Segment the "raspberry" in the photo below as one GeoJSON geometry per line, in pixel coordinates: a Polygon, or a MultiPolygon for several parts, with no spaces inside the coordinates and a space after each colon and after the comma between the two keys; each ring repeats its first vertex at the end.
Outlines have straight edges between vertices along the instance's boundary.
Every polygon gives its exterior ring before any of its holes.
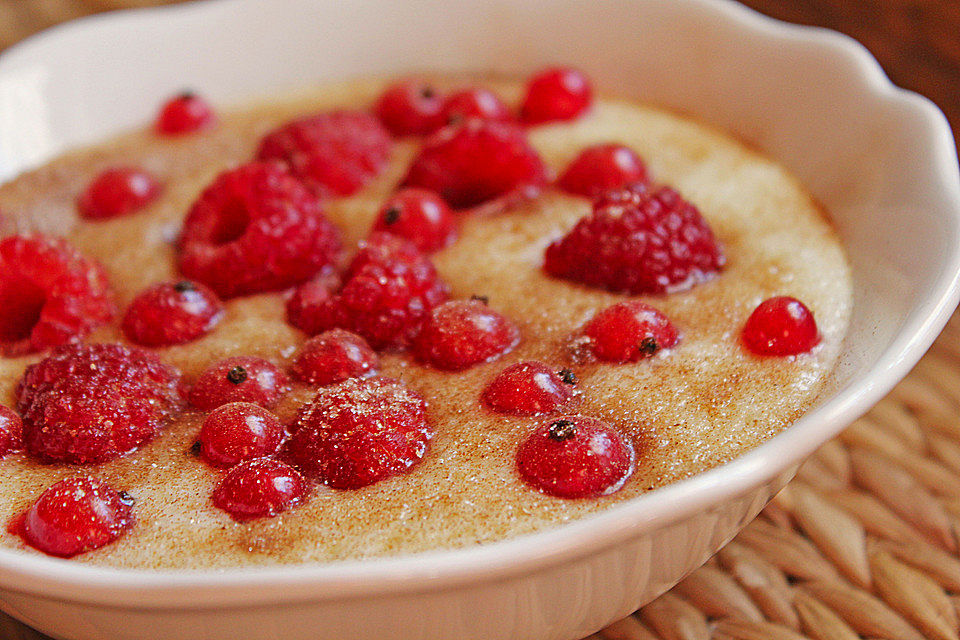
{"type": "Polygon", "coordinates": [[[272,459],[264,458],[247,461],[231,469],[218,485],[211,497],[215,505],[228,513],[235,519],[240,521],[262,517],[272,517],[288,509],[302,501],[307,492],[307,483],[297,471],[285,463],[272,459]]]}
{"type": "Polygon", "coordinates": [[[780,296],[763,301],[751,314],[742,331],[743,342],[750,351],[758,355],[782,356],[795,355],[809,351],[819,343],[820,335],[812,312],[800,301],[792,297],[780,296]]]}
{"type": "Polygon", "coordinates": [[[421,251],[427,253],[435,251],[449,244],[454,239],[455,223],[452,213],[446,203],[437,195],[430,191],[408,187],[397,192],[383,205],[372,230],[388,232],[409,240],[421,251]]]}
{"type": "Polygon", "coordinates": [[[284,429],[277,417],[265,409],[255,404],[243,402],[233,402],[218,407],[209,414],[202,425],[198,440],[201,456],[212,465],[220,467],[230,467],[252,458],[268,456],[276,452],[284,435],[284,429]]]}
{"type": "Polygon", "coordinates": [[[580,416],[567,416],[551,420],[540,427],[521,444],[517,451],[517,467],[523,480],[543,493],[562,498],[590,498],[613,493],[621,487],[633,471],[634,455],[632,447],[608,424],[595,418],[580,416]]]}
{"type": "Polygon", "coordinates": [[[520,341],[520,331],[512,322],[479,300],[459,300],[444,303],[433,309],[414,343],[414,354],[420,361],[446,371],[458,371],[482,362],[491,361],[510,351],[520,341]]]}
{"type": "Polygon", "coordinates": [[[153,347],[180,344],[194,340],[207,334],[223,317],[223,305],[214,293],[202,285],[187,280],[174,283],[163,283],[155,285],[140,293],[130,304],[123,319],[122,328],[128,339],[137,344],[153,347]]]}
{"type": "Polygon", "coordinates": [[[295,378],[303,382],[320,386],[341,382],[349,378],[370,376],[374,374],[379,364],[378,356],[362,337],[341,329],[333,329],[312,338],[305,343],[292,366],[292,371],[295,378]]]}
{"type": "Polygon", "coordinates": [[[160,135],[175,136],[194,132],[207,127],[215,121],[213,111],[209,104],[201,97],[189,92],[184,92],[165,103],[162,107],[155,122],[155,129],[160,135]]]}
{"type": "Polygon", "coordinates": [[[492,121],[512,121],[513,117],[509,110],[495,94],[488,90],[481,88],[474,88],[457,92],[449,96],[444,103],[442,114],[442,123],[454,123],[469,118],[476,118],[492,121]]]}
{"type": "Polygon", "coordinates": [[[301,409],[293,434],[282,447],[281,455],[310,478],[336,489],[356,489],[405,471],[422,459],[433,433],[426,420],[426,403],[420,395],[393,379],[378,377],[365,379],[349,379],[338,385],[321,388],[312,401],[301,409]]]}
{"type": "Polygon", "coordinates": [[[210,410],[225,404],[235,402],[247,402],[266,407],[271,407],[288,388],[288,379],[285,373],[274,364],[261,358],[246,356],[239,356],[225,359],[212,365],[201,373],[189,392],[189,403],[200,410],[210,410]]]}
{"type": "Polygon", "coordinates": [[[633,150],[620,144],[603,144],[590,147],[582,151],[567,168],[558,181],[560,188],[570,193],[590,198],[594,198],[610,190],[623,188],[630,184],[639,182],[648,183],[649,179],[646,166],[633,150]]]}
{"type": "Polygon", "coordinates": [[[375,114],[389,131],[396,136],[429,134],[443,125],[442,111],[445,103],[442,96],[431,84],[415,79],[409,79],[390,86],[380,97],[374,107],[375,114]]]}
{"type": "Polygon", "coordinates": [[[388,233],[373,233],[360,247],[346,272],[344,285],[336,292],[325,288],[325,282],[315,281],[300,287],[288,304],[288,320],[295,326],[311,334],[334,328],[343,328],[360,335],[375,349],[406,347],[417,332],[429,310],[447,298],[447,288],[439,279],[432,263],[409,242],[388,233]]]}
{"type": "Polygon", "coordinates": [[[62,462],[79,464],[103,462],[130,452],[155,437],[165,423],[181,407],[180,373],[162,362],[154,353],[116,344],[68,345],[58,347],[46,358],[27,368],[17,388],[17,407],[24,421],[24,441],[27,452],[45,462],[62,462]]]}
{"type": "Polygon", "coordinates": [[[78,199],[77,205],[80,213],[83,217],[91,219],[102,219],[118,217],[142,209],[160,194],[160,185],[152,175],[144,170],[133,167],[115,167],[105,171],[92,181],[78,199]]]}
{"type": "Polygon", "coordinates": [[[639,183],[625,190],[607,194],[595,202],[592,215],[584,217],[567,235],[548,246],[545,255],[544,269],[554,276],[613,291],[636,294],[673,292],[683,290],[707,279],[724,265],[725,260],[712,232],[696,208],[671,189],[665,187],[651,194],[639,183]]]}
{"type": "Polygon", "coordinates": [[[117,491],[102,481],[87,476],[67,478],[46,489],[24,514],[20,533],[28,544],[47,554],[66,558],[102,547],[114,541],[135,523],[132,512],[133,500],[127,493],[117,491]]]}
{"type": "Polygon", "coordinates": [[[546,171],[540,158],[528,142],[522,129],[510,123],[496,122],[469,119],[460,124],[445,127],[428,138],[419,154],[413,161],[403,182],[404,186],[424,188],[436,192],[455,209],[470,208],[496,198],[535,194],[546,180],[546,171]]]}
{"type": "Polygon", "coordinates": [[[180,239],[179,267],[184,274],[205,284],[221,296],[229,297],[285,288],[305,280],[337,259],[341,247],[339,233],[323,214],[317,200],[301,183],[278,164],[251,163],[222,174],[204,191],[188,213],[180,239]]]}
{"type": "Polygon", "coordinates": [[[98,263],[81,255],[77,250],[63,240],[36,235],[32,236],[13,236],[0,240],[0,318],[0,354],[10,357],[48,349],[86,335],[94,328],[110,321],[115,313],[113,298],[105,271],[98,263]]]}
{"type": "Polygon", "coordinates": [[[541,362],[519,362],[504,369],[485,389],[482,396],[484,403],[496,412],[514,415],[535,415],[553,412],[568,404],[574,399],[576,378],[570,370],[563,370],[559,373],[541,362]]]}
{"type": "Polygon", "coordinates": [[[589,78],[578,70],[567,68],[549,68],[533,76],[528,83],[527,90],[521,109],[521,120],[528,124],[538,124],[550,121],[567,120],[575,119],[587,110],[592,104],[592,88],[589,78]]]}
{"type": "Polygon", "coordinates": [[[617,363],[635,362],[641,359],[653,356],[662,349],[674,347],[679,339],[678,331],[668,318],[655,308],[639,301],[627,301],[610,306],[597,313],[583,328],[584,339],[580,346],[584,347],[599,360],[617,363]]]}
{"type": "Polygon", "coordinates": [[[0,459],[9,452],[19,450],[22,446],[22,439],[23,427],[21,418],[14,412],[10,409],[4,406],[0,405],[0,459]]]}
{"type": "Polygon", "coordinates": [[[262,140],[256,155],[259,160],[278,160],[286,163],[294,175],[319,197],[346,196],[355,193],[383,170],[392,151],[392,141],[388,132],[375,117],[362,112],[336,111],[292,121],[269,133],[262,140]]]}

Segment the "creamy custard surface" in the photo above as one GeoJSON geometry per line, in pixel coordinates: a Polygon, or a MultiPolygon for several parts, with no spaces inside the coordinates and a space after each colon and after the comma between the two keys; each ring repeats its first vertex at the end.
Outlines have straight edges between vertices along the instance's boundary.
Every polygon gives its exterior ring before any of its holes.
{"type": "MultiPolygon", "coordinates": [[[[568,347],[572,334],[598,310],[630,297],[547,277],[541,268],[544,248],[590,211],[590,202],[549,189],[539,198],[495,215],[461,217],[458,240],[432,257],[453,298],[481,295],[521,327],[523,342],[505,357],[458,373],[439,372],[398,354],[384,356],[381,374],[398,378],[425,396],[436,435],[424,460],[409,472],[356,491],[336,491],[317,485],[305,503],[276,517],[239,524],[211,504],[210,493],[223,474],[189,452],[206,414],[187,410],[154,440],[129,456],[95,466],[42,465],[17,452],[0,461],[0,520],[10,521],[58,479],[88,472],[135,496],[137,525],[114,543],[72,561],[137,568],[202,568],[343,560],[470,546],[542,530],[584,516],[728,461],[789,426],[811,405],[835,362],[851,311],[851,278],[841,244],[816,202],[786,170],[717,131],[663,111],[617,100],[597,100],[592,111],[580,120],[531,128],[530,141],[557,174],[586,146],[613,141],[631,147],[647,162],[655,183],[672,186],[698,207],[724,247],[728,264],[718,277],[680,294],[637,297],[662,310],[682,332],[679,346],[632,365],[572,364],[568,347]],[[566,500],[542,495],[520,481],[513,456],[520,441],[547,418],[501,417],[481,407],[480,392],[506,365],[529,358],[574,369],[580,381],[579,412],[612,422],[639,451],[637,469],[619,492],[595,500],[566,500]],[[803,301],[815,314],[823,339],[811,354],[786,358],[759,358],[748,353],[738,340],[742,324],[760,301],[775,295],[791,295],[803,301]]],[[[137,293],[153,283],[177,279],[173,241],[192,202],[219,172],[251,159],[261,135],[291,118],[334,108],[368,108],[387,83],[371,79],[321,87],[265,106],[222,114],[216,127],[195,135],[163,140],[147,129],[65,156],[0,187],[0,234],[40,231],[62,236],[106,267],[122,311],[137,293]],[[140,165],[165,183],[163,196],[138,214],[101,222],[79,220],[74,199],[102,169],[123,164],[140,165]]],[[[212,362],[235,355],[256,355],[286,366],[307,337],[286,323],[282,292],[227,300],[225,319],[207,336],[191,343],[157,350],[162,359],[180,368],[189,382],[212,362]]],[[[357,195],[327,203],[326,214],[342,231],[348,249],[366,235],[379,208],[398,183],[421,140],[398,140],[388,169],[357,195]]],[[[15,407],[14,391],[25,367],[41,357],[0,359],[0,403],[15,407]]],[[[313,390],[296,385],[275,410],[289,421],[313,390]]],[[[512,105],[520,101],[520,84],[482,81],[512,105]]],[[[124,342],[118,320],[87,338],[88,342],[124,342]]],[[[0,544],[38,554],[3,528],[0,544]]]]}

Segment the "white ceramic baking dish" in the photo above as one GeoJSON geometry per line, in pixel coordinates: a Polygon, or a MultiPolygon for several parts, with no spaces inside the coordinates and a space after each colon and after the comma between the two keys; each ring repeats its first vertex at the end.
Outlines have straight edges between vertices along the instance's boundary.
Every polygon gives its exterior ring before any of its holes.
{"type": "Polygon", "coordinates": [[[790,167],[828,208],[849,252],[855,279],[855,312],[840,364],[820,403],[786,432],[729,464],[555,530],[476,548],[382,560],[269,569],[166,573],[112,570],[0,549],[0,609],[52,635],[72,639],[308,639],[568,640],[591,633],[665,591],[734,536],[790,478],[801,460],[883,396],[926,351],[957,303],[960,262],[960,187],[954,143],[943,115],[925,99],[893,87],[863,47],[836,33],[774,22],[733,3],[702,0],[527,1],[433,0],[214,0],[203,3],[106,15],[58,27],[15,47],[0,58],[0,176],[8,178],[66,149],[144,122],[160,98],[189,85],[226,104],[313,82],[363,74],[398,74],[411,69],[480,70],[521,76],[547,63],[564,62],[580,65],[606,90],[677,109],[732,132],[790,167]]]}

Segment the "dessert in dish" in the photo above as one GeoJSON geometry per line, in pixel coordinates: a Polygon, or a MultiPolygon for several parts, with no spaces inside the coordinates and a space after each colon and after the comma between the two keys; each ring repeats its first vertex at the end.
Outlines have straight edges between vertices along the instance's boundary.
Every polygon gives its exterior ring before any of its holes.
{"type": "Polygon", "coordinates": [[[194,94],[167,103],[153,128],[65,156],[0,188],[3,230],[0,296],[6,302],[0,380],[2,402],[20,414],[9,417],[0,484],[0,516],[10,521],[2,543],[119,567],[202,567],[332,560],[464,546],[516,536],[577,518],[728,460],[788,426],[813,402],[837,355],[850,312],[850,281],[843,251],[826,218],[802,188],[781,167],[702,125],[645,106],[592,97],[588,78],[556,68],[522,83],[458,78],[344,82],[246,111],[216,114],[194,94]]]}

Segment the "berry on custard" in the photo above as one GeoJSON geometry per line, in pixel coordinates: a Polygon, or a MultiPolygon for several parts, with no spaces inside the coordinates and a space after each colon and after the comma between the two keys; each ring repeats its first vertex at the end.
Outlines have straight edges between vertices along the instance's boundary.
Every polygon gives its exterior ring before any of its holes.
{"type": "Polygon", "coordinates": [[[284,435],[284,428],[276,416],[258,405],[245,402],[234,402],[217,407],[205,419],[198,437],[200,455],[209,463],[218,467],[231,467],[249,459],[269,456],[276,452],[284,435]]]}
{"type": "Polygon", "coordinates": [[[0,458],[3,458],[7,453],[19,450],[22,446],[22,441],[23,427],[21,418],[13,411],[7,407],[0,405],[0,458]]]}
{"type": "Polygon", "coordinates": [[[586,350],[601,361],[618,363],[635,362],[642,359],[651,357],[663,349],[675,346],[680,338],[676,328],[664,314],[655,308],[640,301],[625,301],[606,308],[597,313],[582,329],[583,339],[577,342],[577,346],[586,350]]]}
{"type": "Polygon", "coordinates": [[[452,213],[446,202],[434,192],[415,188],[406,188],[398,191],[383,205],[373,226],[374,231],[388,232],[409,240],[422,252],[429,253],[447,246],[453,239],[455,232],[455,221],[452,213]]]}
{"type": "Polygon", "coordinates": [[[594,198],[610,190],[620,189],[637,182],[648,183],[649,178],[646,166],[633,150],[625,146],[617,144],[601,144],[584,149],[569,165],[558,181],[560,188],[569,193],[589,198],[594,198]]]}
{"type": "Polygon", "coordinates": [[[492,92],[483,88],[472,88],[457,92],[449,96],[445,101],[442,113],[442,121],[446,124],[456,123],[469,118],[475,118],[491,121],[512,121],[514,118],[507,106],[492,92]]]}
{"type": "Polygon", "coordinates": [[[228,403],[239,402],[253,403],[265,408],[273,406],[288,387],[288,378],[282,370],[272,363],[261,358],[249,356],[237,356],[222,360],[212,365],[201,373],[189,391],[188,398],[191,405],[197,409],[210,410],[228,403]]]}
{"type": "Polygon", "coordinates": [[[179,268],[186,276],[201,282],[224,298],[280,289],[302,282],[337,260],[341,247],[339,232],[324,216],[316,198],[293,176],[278,163],[253,162],[220,174],[193,205],[186,217],[179,242],[179,268]]]}
{"type": "Polygon", "coordinates": [[[299,119],[288,123],[269,133],[262,139],[256,155],[259,161],[282,161],[317,197],[349,196],[364,186],[385,168],[392,149],[392,140],[389,133],[374,116],[361,112],[335,111],[299,119]]]}
{"type": "Polygon", "coordinates": [[[28,453],[42,461],[80,464],[104,462],[130,452],[154,438],[165,424],[182,406],[179,372],[148,351],[116,344],[68,344],[55,349],[48,357],[27,368],[17,388],[17,407],[23,420],[24,444],[28,453]]]}
{"type": "Polygon", "coordinates": [[[686,289],[709,278],[723,267],[725,259],[711,230],[697,209],[672,189],[662,188],[651,193],[643,183],[635,183],[626,189],[605,194],[594,203],[592,214],[584,217],[563,237],[550,244],[545,251],[544,270],[553,276],[612,291],[636,294],[677,292],[686,289]]]}
{"type": "Polygon", "coordinates": [[[49,555],[66,558],[100,548],[114,541],[134,524],[132,509],[134,502],[131,496],[91,477],[82,476],[61,480],[44,491],[25,513],[20,526],[20,534],[29,545],[49,555]]]}
{"type": "Polygon", "coordinates": [[[787,356],[810,352],[820,341],[819,331],[813,315],[809,308],[796,298],[785,296],[778,296],[763,301],[750,315],[742,331],[742,339],[748,350],[757,355],[768,356],[787,356]]]}
{"type": "Polygon", "coordinates": [[[84,256],[63,240],[39,235],[6,237],[0,243],[0,355],[11,357],[45,350],[85,336],[93,329],[110,321],[115,313],[112,293],[104,270],[97,262],[84,256]]]}
{"type": "Polygon", "coordinates": [[[595,418],[580,416],[566,416],[551,420],[539,427],[519,447],[516,455],[518,471],[525,482],[543,493],[562,498],[591,498],[610,494],[621,488],[634,469],[634,449],[607,423],[595,418]]]}
{"type": "Polygon", "coordinates": [[[445,371],[459,371],[480,363],[494,360],[513,349],[520,341],[520,330],[512,321],[492,309],[481,299],[449,301],[436,307],[431,311],[413,345],[413,353],[419,361],[445,371]]]}
{"type": "Polygon", "coordinates": [[[585,74],[575,69],[558,67],[545,69],[531,78],[527,85],[526,94],[521,107],[521,119],[524,123],[533,125],[547,122],[573,120],[590,108],[593,99],[591,82],[585,74]]]}
{"type": "Polygon", "coordinates": [[[214,123],[214,112],[205,99],[191,92],[183,92],[166,102],[162,107],[155,122],[155,128],[158,133],[168,136],[176,136],[191,133],[205,128],[214,123]]]}
{"type": "Polygon", "coordinates": [[[245,461],[231,469],[220,482],[214,491],[212,497],[213,503],[238,521],[264,517],[272,517],[291,508],[302,501],[308,490],[308,484],[297,471],[281,461],[267,458],[245,461]]]}
{"type": "Polygon", "coordinates": [[[302,347],[291,368],[294,377],[299,381],[320,386],[341,382],[349,378],[365,377],[375,374],[379,363],[379,358],[362,337],[342,329],[332,329],[310,339],[302,347]]]}
{"type": "Polygon", "coordinates": [[[408,79],[392,85],[380,96],[374,107],[374,112],[384,126],[395,136],[430,134],[444,124],[442,112],[444,107],[444,98],[437,89],[427,82],[416,79],[408,79]]]}
{"type": "Polygon", "coordinates": [[[132,301],[123,318],[122,329],[127,338],[136,344],[152,347],[168,346],[189,342],[205,335],[220,322],[223,315],[223,304],[211,290],[201,284],[185,280],[174,283],[163,283],[155,285],[142,292],[132,301]]]}
{"type": "Polygon", "coordinates": [[[81,216],[90,219],[105,219],[118,217],[135,212],[145,207],[159,195],[161,188],[159,183],[154,176],[142,169],[134,167],[115,167],[103,171],[92,181],[78,198],[77,205],[81,216]]]}
{"type": "Polygon", "coordinates": [[[576,376],[568,369],[557,371],[540,362],[526,361],[507,366],[483,391],[482,398],[486,406],[497,412],[505,414],[527,416],[554,412],[569,405],[575,397],[576,376]]]}
{"type": "Polygon", "coordinates": [[[425,400],[400,382],[389,378],[376,377],[365,379],[349,379],[337,385],[321,388],[312,401],[302,408],[291,436],[282,447],[281,456],[310,478],[336,489],[357,489],[405,471],[421,460],[434,433],[427,422],[425,400]]]}

